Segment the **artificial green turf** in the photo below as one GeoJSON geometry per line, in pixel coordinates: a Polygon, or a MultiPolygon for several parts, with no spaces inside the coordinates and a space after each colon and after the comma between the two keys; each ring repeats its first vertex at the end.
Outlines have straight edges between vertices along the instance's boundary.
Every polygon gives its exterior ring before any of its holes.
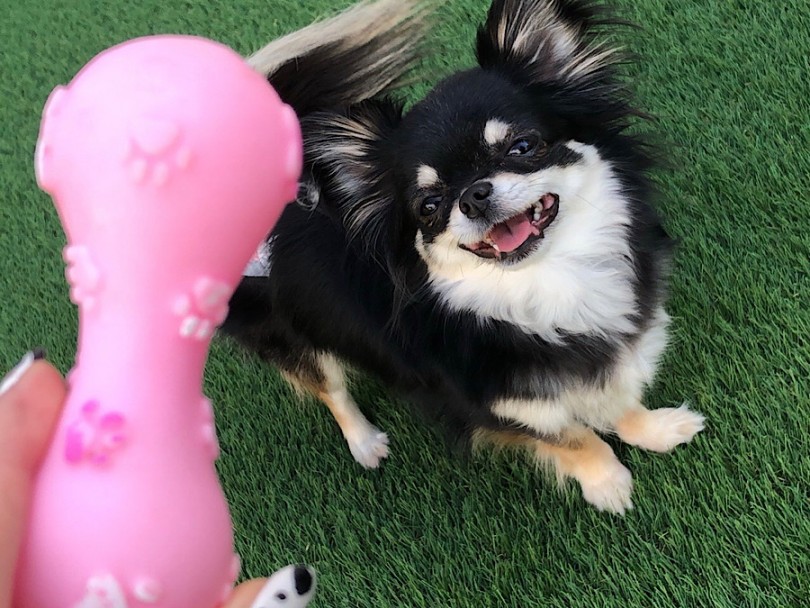
{"type": "MultiPolygon", "coordinates": [[[[295,560],[316,566],[322,583],[314,607],[469,607],[797,606],[810,604],[810,244],[810,75],[810,3],[806,0],[621,0],[622,13],[643,27],[618,37],[642,60],[630,69],[643,106],[658,116],[672,167],[659,173],[667,226],[681,241],[672,292],[674,339],[649,404],[673,406],[685,399],[708,417],[708,429],[688,446],[663,457],[620,446],[617,453],[635,474],[635,510],[623,519],[598,514],[574,493],[560,494],[526,463],[509,457],[478,457],[467,463],[448,457],[436,434],[369,380],[356,386],[358,401],[392,437],[392,455],[379,471],[364,472],[352,460],[325,407],[302,407],[275,373],[226,343],[216,342],[208,367],[207,392],[216,403],[223,456],[220,466],[247,575],[258,575],[295,560]]],[[[234,0],[224,3],[170,0],[46,0],[37,3],[0,0],[0,366],[8,369],[27,348],[44,344],[63,371],[71,365],[75,342],[75,311],[68,302],[60,254],[64,238],[49,199],[34,186],[32,156],[42,105],[53,85],[66,82],[94,54],[127,38],[150,33],[192,33],[218,39],[247,54],[274,37],[348,4],[347,0],[234,0]]],[[[446,0],[431,47],[438,55],[422,69],[426,80],[471,63],[473,24],[484,14],[487,0],[446,0]]]]}

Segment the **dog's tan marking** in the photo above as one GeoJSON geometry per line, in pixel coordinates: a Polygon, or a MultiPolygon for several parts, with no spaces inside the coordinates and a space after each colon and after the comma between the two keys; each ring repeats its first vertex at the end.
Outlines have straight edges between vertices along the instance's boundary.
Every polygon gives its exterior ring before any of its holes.
{"type": "Polygon", "coordinates": [[[628,410],[614,425],[615,431],[619,438],[626,443],[657,452],[668,452],[678,445],[691,441],[694,436],[704,428],[704,417],[700,414],[692,411],[684,405],[678,408],[662,408],[654,410],[639,408],[628,410]]]}
{"type": "Polygon", "coordinates": [[[382,460],[388,456],[389,452],[387,435],[369,422],[357,405],[347,388],[343,366],[333,355],[321,353],[316,358],[316,367],[321,377],[317,380],[311,376],[282,371],[283,377],[302,395],[308,393],[318,398],[329,408],[343,435],[355,460],[365,468],[377,468],[382,460]]]}
{"type": "Polygon", "coordinates": [[[347,404],[345,399],[339,400],[335,394],[324,392],[318,392],[317,396],[329,409],[345,436],[354,434],[359,426],[358,413],[351,406],[347,404]]]}
{"type": "Polygon", "coordinates": [[[323,354],[319,356],[319,365],[325,380],[323,386],[318,388],[315,394],[330,410],[342,432],[356,461],[366,468],[377,468],[382,460],[389,455],[387,435],[369,422],[359,408],[349,392],[345,380],[345,374],[341,365],[333,355],[323,354]]]}
{"type": "Polygon", "coordinates": [[[420,165],[417,171],[417,184],[419,188],[424,189],[432,188],[438,185],[440,181],[438,173],[434,168],[427,165],[420,165]]]}
{"type": "Polygon", "coordinates": [[[569,477],[574,479],[580,484],[584,499],[598,509],[622,515],[633,507],[631,498],[633,482],[631,472],[622,465],[609,446],[591,430],[580,426],[567,427],[557,438],[546,441],[516,432],[477,430],[474,436],[475,444],[492,443],[501,447],[517,447],[527,449],[539,462],[552,464],[559,482],[569,477]]]}
{"type": "Polygon", "coordinates": [[[497,119],[491,119],[486,124],[483,132],[483,136],[486,143],[493,147],[505,141],[510,133],[510,126],[502,121],[497,119]]]}
{"type": "Polygon", "coordinates": [[[535,454],[540,458],[548,458],[554,462],[558,475],[576,479],[580,484],[585,500],[600,510],[604,510],[621,515],[633,507],[631,498],[632,488],[632,476],[629,470],[622,465],[609,446],[590,429],[578,432],[570,444],[557,446],[540,443],[535,447],[535,454]]]}

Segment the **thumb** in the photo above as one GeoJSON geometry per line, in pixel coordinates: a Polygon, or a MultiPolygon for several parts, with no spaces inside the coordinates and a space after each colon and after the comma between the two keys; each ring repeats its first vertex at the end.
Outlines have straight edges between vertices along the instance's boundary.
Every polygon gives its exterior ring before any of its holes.
{"type": "Polygon", "coordinates": [[[302,564],[293,564],[280,569],[267,579],[257,579],[251,580],[237,587],[223,608],[269,608],[273,606],[284,606],[288,608],[306,608],[312,599],[315,592],[316,582],[316,575],[314,571],[302,564]]]}
{"type": "Polygon", "coordinates": [[[253,603],[257,598],[259,594],[267,582],[267,579],[252,579],[237,586],[234,590],[231,596],[223,608],[252,608],[253,603]]]}
{"type": "Polygon", "coordinates": [[[42,360],[40,355],[29,353],[15,370],[9,374],[0,391],[0,471],[12,469],[21,475],[32,478],[49,445],[52,433],[60,415],[66,395],[65,383],[58,371],[48,363],[42,360]]]}
{"type": "Polygon", "coordinates": [[[23,361],[7,378],[0,389],[0,474],[0,607],[9,606],[15,566],[26,521],[34,477],[37,469],[47,449],[66,395],[66,389],[60,374],[48,363],[36,360],[33,353],[26,356],[23,361]]]}

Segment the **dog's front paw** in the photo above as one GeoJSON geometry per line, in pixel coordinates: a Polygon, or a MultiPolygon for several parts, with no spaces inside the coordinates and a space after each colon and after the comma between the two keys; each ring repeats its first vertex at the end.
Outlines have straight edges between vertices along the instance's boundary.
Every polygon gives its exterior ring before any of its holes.
{"type": "Polygon", "coordinates": [[[689,409],[685,404],[678,408],[662,408],[654,410],[640,410],[629,413],[620,421],[616,428],[619,437],[625,442],[651,451],[662,452],[670,451],[678,445],[691,441],[695,435],[704,429],[706,419],[702,415],[689,409]]]}
{"type": "Polygon", "coordinates": [[[584,499],[599,510],[621,515],[634,507],[631,498],[633,486],[632,473],[616,459],[595,471],[584,474],[578,475],[577,478],[581,486],[584,499]]]}
{"type": "Polygon", "coordinates": [[[372,425],[369,425],[360,432],[346,437],[351,452],[356,461],[365,468],[373,469],[378,467],[383,459],[389,455],[389,442],[387,434],[372,425]]]}

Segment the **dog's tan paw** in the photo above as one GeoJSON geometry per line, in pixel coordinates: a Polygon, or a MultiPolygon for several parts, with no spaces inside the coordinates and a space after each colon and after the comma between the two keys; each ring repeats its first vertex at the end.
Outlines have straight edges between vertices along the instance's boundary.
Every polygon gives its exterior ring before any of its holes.
{"type": "Polygon", "coordinates": [[[356,461],[365,468],[372,469],[379,467],[381,461],[389,455],[389,442],[387,434],[372,425],[369,425],[360,432],[346,438],[351,452],[356,461]]]}
{"type": "Polygon", "coordinates": [[[632,473],[616,459],[614,462],[608,463],[597,471],[577,476],[585,500],[599,510],[622,515],[633,508],[631,497],[633,486],[632,473]]]}
{"type": "Polygon", "coordinates": [[[617,435],[627,443],[649,450],[659,452],[668,452],[678,445],[689,442],[698,433],[704,429],[706,419],[702,415],[689,409],[685,404],[678,408],[662,408],[654,410],[640,410],[629,413],[622,418],[616,426],[617,435]]]}

